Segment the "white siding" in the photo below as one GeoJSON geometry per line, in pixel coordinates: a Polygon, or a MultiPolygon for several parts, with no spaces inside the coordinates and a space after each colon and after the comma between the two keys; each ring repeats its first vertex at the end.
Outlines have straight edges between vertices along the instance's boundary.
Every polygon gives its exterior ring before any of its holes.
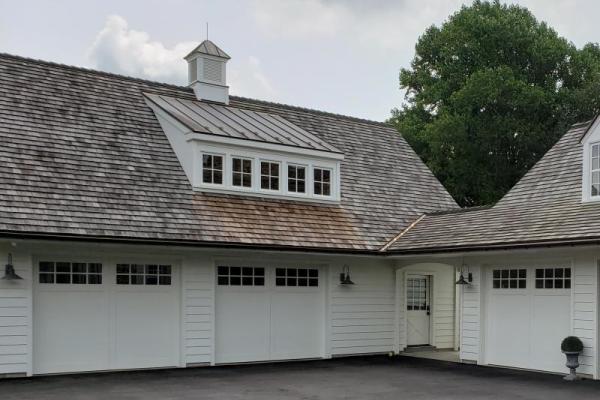
{"type": "Polygon", "coordinates": [[[399,350],[403,350],[407,345],[406,316],[405,309],[405,289],[406,275],[412,273],[432,276],[433,288],[431,308],[432,314],[432,345],[440,349],[454,348],[455,338],[455,304],[454,293],[455,289],[454,278],[454,266],[445,264],[431,263],[422,263],[402,267],[398,271],[398,320],[399,350]]]}
{"type": "Polygon", "coordinates": [[[573,307],[572,324],[572,334],[580,338],[584,344],[584,350],[579,359],[580,365],[578,371],[587,374],[595,375],[595,362],[597,330],[597,309],[598,299],[597,295],[598,269],[597,261],[595,257],[577,257],[575,262],[572,307],[573,307]]]}
{"type": "MultiPolygon", "coordinates": [[[[0,280],[0,375],[7,374],[31,374],[32,310],[32,282],[31,257],[13,251],[13,264],[17,272],[24,280],[14,281],[0,280]]],[[[0,250],[0,264],[3,268],[7,259],[7,253],[0,250]]],[[[4,268],[1,269],[0,275],[4,275],[4,268]]]]}
{"type": "Polygon", "coordinates": [[[186,258],[183,263],[183,293],[183,316],[182,320],[183,326],[183,351],[184,365],[206,364],[211,363],[212,359],[214,336],[214,268],[211,261],[206,258],[186,258]]]}
{"type": "Polygon", "coordinates": [[[330,339],[330,354],[335,355],[345,355],[365,353],[393,352],[395,339],[394,323],[395,319],[395,277],[393,268],[387,263],[374,261],[354,262],[350,261],[351,277],[355,285],[344,286],[339,284],[339,274],[343,265],[332,264],[330,270],[330,339]]]}
{"type": "Polygon", "coordinates": [[[462,360],[479,362],[480,358],[481,330],[481,268],[478,266],[471,266],[469,270],[473,275],[473,282],[469,285],[463,285],[461,299],[462,304],[461,327],[460,350],[460,359],[462,360]]]}

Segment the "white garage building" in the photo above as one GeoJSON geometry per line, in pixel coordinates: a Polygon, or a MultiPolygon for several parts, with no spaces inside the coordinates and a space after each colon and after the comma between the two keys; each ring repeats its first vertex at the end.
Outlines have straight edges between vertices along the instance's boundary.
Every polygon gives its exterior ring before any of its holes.
{"type": "Polygon", "coordinates": [[[600,135],[595,122],[577,125],[494,207],[461,210],[392,126],[311,110],[230,96],[226,84],[227,54],[206,40],[188,56],[190,87],[180,87],[0,54],[0,127],[3,195],[0,199],[0,260],[6,261],[5,279],[0,280],[0,376],[11,376],[324,358],[362,354],[399,353],[412,346],[457,350],[463,362],[560,372],[565,370],[559,342],[568,334],[580,337],[585,345],[580,372],[598,379],[598,283],[600,187],[600,135]],[[469,283],[455,285],[460,275],[469,283]]]}

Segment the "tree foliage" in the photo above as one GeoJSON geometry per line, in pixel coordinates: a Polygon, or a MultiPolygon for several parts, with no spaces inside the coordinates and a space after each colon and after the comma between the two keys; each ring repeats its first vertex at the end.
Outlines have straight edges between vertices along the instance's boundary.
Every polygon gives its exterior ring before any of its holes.
{"type": "Polygon", "coordinates": [[[463,7],[439,27],[431,25],[416,43],[416,53],[409,69],[401,69],[399,86],[406,90],[406,105],[393,111],[392,121],[408,141],[459,203],[465,206],[493,203],[503,196],[538,159],[552,146],[571,124],[592,118],[600,108],[600,48],[595,44],[589,44],[580,49],[559,35],[544,22],[539,22],[525,7],[476,0],[472,5],[463,7]]]}

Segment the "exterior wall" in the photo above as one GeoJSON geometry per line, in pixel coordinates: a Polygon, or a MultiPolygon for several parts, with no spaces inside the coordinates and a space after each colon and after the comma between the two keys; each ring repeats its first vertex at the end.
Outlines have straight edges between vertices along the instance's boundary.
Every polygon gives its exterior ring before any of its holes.
{"type": "Polygon", "coordinates": [[[17,272],[24,280],[16,282],[0,281],[0,376],[32,374],[33,368],[33,285],[34,259],[40,255],[86,259],[91,257],[109,266],[118,259],[138,260],[158,257],[180,267],[181,286],[180,301],[180,326],[181,336],[179,366],[212,365],[215,361],[215,260],[236,259],[252,264],[252,260],[274,266],[279,262],[289,264],[324,266],[327,273],[322,282],[326,285],[325,296],[325,319],[323,337],[324,346],[323,357],[361,354],[386,353],[394,350],[397,336],[395,328],[396,314],[395,272],[392,261],[370,257],[297,254],[274,252],[241,251],[123,245],[99,245],[79,243],[17,241],[14,248],[7,242],[0,242],[0,261],[5,260],[9,248],[13,254],[13,262],[17,272]],[[354,286],[343,286],[339,284],[339,275],[344,265],[349,265],[354,286]]]}
{"type": "Polygon", "coordinates": [[[212,363],[213,359],[214,327],[214,301],[215,295],[214,268],[210,260],[196,256],[184,257],[182,264],[182,310],[183,314],[182,323],[182,348],[183,366],[191,365],[208,364],[212,363]]]}
{"type": "Polygon", "coordinates": [[[2,267],[2,276],[4,272],[4,265],[7,261],[7,255],[9,251],[13,253],[13,263],[17,274],[24,279],[19,282],[0,280],[0,376],[15,374],[31,374],[32,320],[32,300],[31,259],[29,255],[21,253],[7,245],[0,247],[0,263],[2,267]]]}
{"type": "Polygon", "coordinates": [[[330,296],[330,351],[331,355],[342,355],[389,352],[394,350],[395,336],[395,280],[394,271],[390,263],[382,260],[365,259],[361,261],[349,260],[345,262],[350,266],[351,278],[356,284],[344,286],[339,284],[339,275],[344,264],[337,261],[330,265],[330,284],[329,288],[330,296]]]}
{"type": "Polygon", "coordinates": [[[399,265],[397,280],[398,306],[397,310],[398,332],[398,346],[400,351],[407,347],[406,313],[405,300],[406,296],[405,292],[407,275],[411,273],[430,275],[433,279],[431,309],[432,345],[441,349],[454,348],[455,344],[455,270],[453,265],[437,263],[419,263],[410,265],[399,265]]]}
{"type": "Polygon", "coordinates": [[[479,362],[480,358],[481,338],[481,268],[478,266],[471,266],[468,271],[473,274],[473,282],[469,285],[462,286],[459,290],[460,292],[460,322],[461,326],[460,333],[460,352],[459,356],[461,360],[475,362],[479,362]]]}

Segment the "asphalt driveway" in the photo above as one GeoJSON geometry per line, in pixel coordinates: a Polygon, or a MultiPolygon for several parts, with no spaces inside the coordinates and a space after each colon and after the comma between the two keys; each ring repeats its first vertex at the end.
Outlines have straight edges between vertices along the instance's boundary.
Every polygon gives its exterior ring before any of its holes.
{"type": "Polygon", "coordinates": [[[385,357],[371,357],[320,361],[187,369],[39,377],[31,378],[0,380],[0,400],[83,399],[87,400],[154,399],[259,399],[263,400],[276,399],[408,399],[412,400],[423,399],[523,399],[532,400],[575,399],[579,400],[600,398],[600,381],[585,380],[571,383],[563,381],[561,376],[482,367],[403,357],[392,360],[385,357]]]}

